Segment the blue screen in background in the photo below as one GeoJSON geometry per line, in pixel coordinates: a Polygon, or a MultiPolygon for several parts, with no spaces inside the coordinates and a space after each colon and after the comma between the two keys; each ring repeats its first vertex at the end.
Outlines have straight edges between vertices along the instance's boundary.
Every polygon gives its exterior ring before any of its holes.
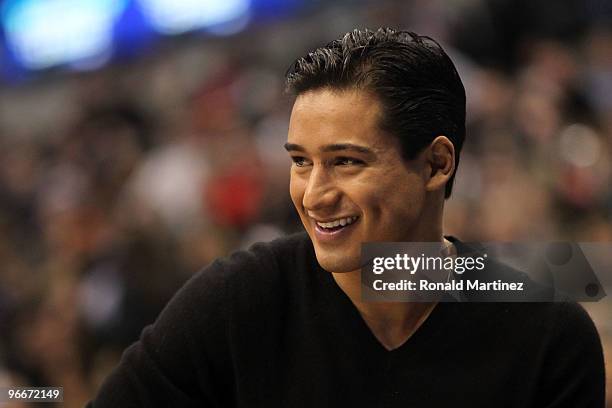
{"type": "Polygon", "coordinates": [[[228,35],[243,31],[254,19],[283,16],[300,7],[302,0],[68,0],[4,0],[0,7],[0,74],[4,82],[18,82],[49,69],[59,67],[71,70],[89,70],[96,69],[118,58],[136,55],[150,48],[158,38],[196,31],[209,35],[228,35]]]}

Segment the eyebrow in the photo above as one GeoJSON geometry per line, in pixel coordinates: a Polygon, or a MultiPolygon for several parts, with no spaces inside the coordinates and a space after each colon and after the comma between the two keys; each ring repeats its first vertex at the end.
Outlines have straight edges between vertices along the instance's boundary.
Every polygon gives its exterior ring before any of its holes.
{"type": "MultiPolygon", "coordinates": [[[[367,147],[349,143],[340,143],[338,144],[332,144],[323,146],[318,150],[321,152],[333,152],[347,150],[355,151],[359,153],[375,156],[374,151],[367,147]]],[[[297,144],[289,143],[285,143],[284,147],[288,151],[295,151],[306,152],[305,148],[297,144]]]]}

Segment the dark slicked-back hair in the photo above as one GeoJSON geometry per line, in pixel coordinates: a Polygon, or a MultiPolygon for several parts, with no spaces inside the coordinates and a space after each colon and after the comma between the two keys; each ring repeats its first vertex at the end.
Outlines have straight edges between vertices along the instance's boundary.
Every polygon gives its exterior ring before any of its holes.
{"type": "MultiPolygon", "coordinates": [[[[466,100],[464,87],[452,61],[437,42],[431,38],[406,31],[399,31],[389,28],[381,28],[377,30],[354,30],[296,60],[286,74],[287,91],[296,95],[323,88],[342,90],[361,89],[375,93],[381,103],[383,112],[380,124],[381,129],[398,138],[401,144],[403,157],[407,160],[413,159],[439,135],[446,135],[455,146],[455,165],[459,165],[459,154],[465,138],[465,110],[466,100]]],[[[446,186],[445,197],[450,197],[455,174],[454,172],[446,186]]]]}

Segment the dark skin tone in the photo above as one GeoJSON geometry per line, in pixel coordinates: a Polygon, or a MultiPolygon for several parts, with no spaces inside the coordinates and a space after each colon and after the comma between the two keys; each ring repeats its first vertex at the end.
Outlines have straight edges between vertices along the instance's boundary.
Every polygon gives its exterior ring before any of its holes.
{"type": "Polygon", "coordinates": [[[292,159],[290,190],[292,200],[313,243],[319,264],[332,274],[336,282],[352,301],[379,342],[389,351],[405,343],[431,313],[436,303],[361,302],[360,272],[360,247],[362,242],[387,241],[443,242],[442,224],[444,203],[444,189],[455,168],[453,145],[446,136],[440,135],[413,160],[407,161],[402,158],[399,143],[394,137],[381,131],[378,125],[382,107],[374,94],[363,90],[333,90],[325,88],[304,93],[297,98],[292,111],[286,147],[292,159]],[[324,226],[339,220],[350,224],[338,234],[326,233],[324,226]]]}

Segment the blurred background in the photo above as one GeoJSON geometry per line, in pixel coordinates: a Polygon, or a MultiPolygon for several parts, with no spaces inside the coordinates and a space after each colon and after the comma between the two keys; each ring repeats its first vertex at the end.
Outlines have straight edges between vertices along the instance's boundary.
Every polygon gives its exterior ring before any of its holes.
{"type": "MultiPolygon", "coordinates": [[[[612,241],[612,2],[605,0],[412,0],[408,1],[196,0],[3,0],[0,7],[0,385],[64,386],[64,407],[82,406],[117,362],[124,348],[135,340],[182,283],[217,256],[301,229],[288,195],[289,160],[283,148],[292,100],[282,94],[284,73],[294,59],[356,27],[392,26],[431,36],[441,42],[456,63],[466,87],[468,99],[468,132],[453,196],[447,204],[446,232],[467,241],[549,240],[612,241]]],[[[602,335],[608,363],[612,358],[612,303],[607,299],[586,305],[602,335]]]]}

